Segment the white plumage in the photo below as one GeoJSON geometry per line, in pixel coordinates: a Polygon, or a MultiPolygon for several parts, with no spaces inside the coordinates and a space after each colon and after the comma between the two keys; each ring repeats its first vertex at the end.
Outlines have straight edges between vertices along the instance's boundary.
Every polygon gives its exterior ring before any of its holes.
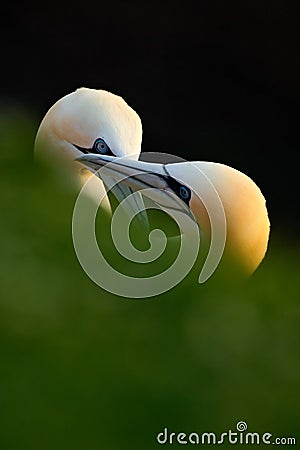
{"type": "MultiPolygon", "coordinates": [[[[35,150],[37,156],[47,160],[66,174],[81,187],[88,178],[92,177],[92,181],[89,185],[89,195],[93,198],[93,192],[100,189],[105,190],[102,181],[91,173],[109,162],[114,164],[115,175],[119,171],[123,173],[125,167],[129,175],[131,170],[140,170],[145,176],[141,178],[132,176],[122,189],[122,184],[115,190],[121,201],[122,196],[144,186],[156,188],[158,192],[158,202],[167,194],[177,195],[178,205],[192,212],[203,232],[209,236],[211,226],[208,215],[207,207],[195,193],[203,192],[205,188],[197,174],[191,172],[189,163],[155,164],[138,161],[142,139],[142,127],[140,118],[134,110],[120,97],[102,90],[81,88],[59,100],[47,113],[41,124],[36,137],[35,150]],[[174,185],[188,186],[192,192],[188,202],[179,198],[174,185]],[[97,154],[95,143],[99,139],[103,140],[103,154],[97,154]],[[118,157],[127,157],[125,161],[118,157]]],[[[226,247],[249,273],[253,272],[264,257],[267,248],[269,233],[269,221],[264,197],[254,182],[244,174],[230,167],[221,164],[199,161],[194,164],[212,183],[221,200],[225,213],[227,225],[227,238],[226,247]]],[[[140,202],[136,205],[126,202],[134,210],[142,206],[140,202]]],[[[205,192],[207,197],[209,203],[209,193],[205,192]]],[[[107,208],[109,204],[106,196],[107,208]]]]}
{"type": "Polygon", "coordinates": [[[141,121],[138,115],[121,97],[103,90],[80,88],[56,102],[49,110],[42,121],[38,130],[35,143],[35,154],[38,159],[43,160],[50,164],[66,177],[80,188],[92,175],[94,180],[89,184],[90,195],[92,198],[94,189],[104,189],[102,181],[95,177],[74,159],[83,154],[77,147],[91,150],[96,140],[102,138],[115,156],[126,156],[137,160],[141,151],[142,133],[141,121]]]}

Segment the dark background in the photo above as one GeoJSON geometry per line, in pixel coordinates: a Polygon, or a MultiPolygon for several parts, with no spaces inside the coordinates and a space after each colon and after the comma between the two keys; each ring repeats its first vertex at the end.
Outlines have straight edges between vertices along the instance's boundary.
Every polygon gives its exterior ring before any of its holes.
{"type": "Polygon", "coordinates": [[[297,154],[299,138],[298,121],[300,76],[299,57],[299,6],[284,0],[264,1],[259,0],[233,1],[170,2],[172,1],[146,3],[134,1],[118,2],[71,2],[54,0],[46,3],[32,0],[23,3],[6,2],[1,15],[2,68],[1,73],[1,101],[16,102],[29,107],[36,112],[37,123],[56,100],[80,86],[102,88],[121,95],[141,116],[144,128],[143,151],[164,151],[190,159],[222,162],[244,171],[256,181],[266,196],[274,229],[284,226],[285,230],[296,229],[295,208],[297,203],[298,177],[297,154]]]}

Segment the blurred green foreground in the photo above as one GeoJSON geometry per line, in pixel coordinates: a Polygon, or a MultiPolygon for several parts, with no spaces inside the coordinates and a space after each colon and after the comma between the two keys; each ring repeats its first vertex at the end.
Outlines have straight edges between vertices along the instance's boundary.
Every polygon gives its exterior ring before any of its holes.
{"type": "MultiPolygon", "coordinates": [[[[0,234],[1,238],[0,333],[0,450],[145,450],[157,448],[156,435],[166,427],[171,431],[220,433],[235,429],[237,421],[247,421],[249,431],[269,432],[276,436],[295,436],[299,442],[300,332],[299,277],[299,244],[284,241],[284,236],[272,236],[267,257],[254,276],[244,286],[211,280],[202,286],[198,285],[195,277],[161,296],[146,300],[131,300],[113,296],[94,285],[81,269],[74,252],[71,237],[71,217],[76,196],[56,183],[52,174],[34,167],[32,160],[33,141],[37,123],[24,113],[0,114],[1,206],[0,234]]],[[[169,447],[181,448],[178,444],[169,447]]],[[[232,448],[228,444],[220,447],[232,448]]]]}

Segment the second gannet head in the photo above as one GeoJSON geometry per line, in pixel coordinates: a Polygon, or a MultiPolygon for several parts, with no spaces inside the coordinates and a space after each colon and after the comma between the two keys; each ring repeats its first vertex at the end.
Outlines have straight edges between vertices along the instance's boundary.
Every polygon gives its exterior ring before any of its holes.
{"type": "Polygon", "coordinates": [[[265,199],[257,185],[247,176],[241,172],[226,165],[210,162],[200,161],[169,164],[158,164],[100,155],[82,155],[79,160],[92,170],[97,171],[99,176],[108,171],[115,177],[121,174],[122,183],[128,184],[135,190],[142,190],[158,204],[162,206],[166,205],[169,210],[180,210],[185,214],[193,218],[197,222],[205,237],[211,237],[213,228],[224,240],[225,253],[235,260],[243,271],[248,274],[253,273],[264,257],[268,244],[270,225],[265,199]]]}

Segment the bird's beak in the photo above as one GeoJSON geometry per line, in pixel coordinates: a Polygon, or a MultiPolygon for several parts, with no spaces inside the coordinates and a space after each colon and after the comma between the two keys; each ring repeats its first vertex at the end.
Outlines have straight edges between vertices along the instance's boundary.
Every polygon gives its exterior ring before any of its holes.
{"type": "Polygon", "coordinates": [[[167,212],[171,210],[175,210],[186,214],[195,221],[195,219],[187,204],[180,199],[169,186],[168,181],[170,177],[164,165],[160,164],[138,161],[123,157],[114,157],[103,155],[87,154],[79,157],[77,160],[99,176],[105,182],[105,177],[110,177],[116,180],[120,186],[124,185],[135,191],[142,191],[143,195],[155,202],[161,208],[167,212]]]}

